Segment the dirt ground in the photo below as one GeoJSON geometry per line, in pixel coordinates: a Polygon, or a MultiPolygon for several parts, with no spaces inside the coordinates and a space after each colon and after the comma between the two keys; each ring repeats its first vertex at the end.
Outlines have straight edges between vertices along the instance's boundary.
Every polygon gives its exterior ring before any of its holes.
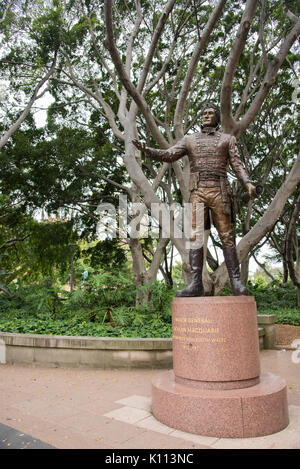
{"type": "Polygon", "coordinates": [[[275,325],[276,329],[276,339],[277,345],[290,345],[294,340],[299,339],[300,341],[300,326],[289,325],[285,324],[277,324],[275,325]]]}

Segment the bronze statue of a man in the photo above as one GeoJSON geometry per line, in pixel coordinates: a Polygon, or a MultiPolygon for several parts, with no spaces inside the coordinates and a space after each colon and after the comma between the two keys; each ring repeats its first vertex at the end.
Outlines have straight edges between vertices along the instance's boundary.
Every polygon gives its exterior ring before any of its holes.
{"type": "MultiPolygon", "coordinates": [[[[209,211],[211,211],[213,222],[218,232],[222,245],[225,260],[234,296],[247,295],[249,290],[241,283],[239,265],[235,244],[235,238],[232,225],[230,188],[227,176],[227,168],[229,163],[237,177],[246,188],[251,198],[255,195],[255,187],[251,183],[247,172],[243,166],[239,154],[235,137],[218,130],[220,119],[220,110],[214,105],[209,103],[203,108],[201,132],[186,136],[169,149],[165,150],[150,148],[138,140],[133,140],[134,145],[149,157],[159,161],[171,163],[188,154],[190,165],[190,183],[189,187],[191,191],[190,200],[192,204],[192,225],[193,233],[197,232],[196,220],[197,204],[204,203],[204,227],[209,223],[209,211]]],[[[191,248],[189,252],[189,257],[191,269],[191,281],[185,289],[177,292],[177,296],[185,297],[198,296],[203,296],[204,292],[202,279],[203,261],[204,257],[203,242],[201,247],[191,248]]]]}

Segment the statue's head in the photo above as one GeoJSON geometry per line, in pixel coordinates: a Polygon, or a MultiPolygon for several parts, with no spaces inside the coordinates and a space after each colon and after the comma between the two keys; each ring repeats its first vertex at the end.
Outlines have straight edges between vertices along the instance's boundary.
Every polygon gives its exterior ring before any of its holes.
{"type": "Polygon", "coordinates": [[[218,107],[211,103],[206,103],[203,109],[202,114],[202,123],[204,127],[215,127],[219,125],[220,121],[220,111],[218,107]]]}

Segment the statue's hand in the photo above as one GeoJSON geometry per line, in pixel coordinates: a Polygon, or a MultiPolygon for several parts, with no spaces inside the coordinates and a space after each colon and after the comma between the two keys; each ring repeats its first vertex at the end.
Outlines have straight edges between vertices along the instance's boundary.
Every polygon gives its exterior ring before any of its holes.
{"type": "Polygon", "coordinates": [[[251,183],[249,182],[245,184],[246,188],[250,198],[253,199],[257,196],[256,189],[256,187],[251,183]]]}

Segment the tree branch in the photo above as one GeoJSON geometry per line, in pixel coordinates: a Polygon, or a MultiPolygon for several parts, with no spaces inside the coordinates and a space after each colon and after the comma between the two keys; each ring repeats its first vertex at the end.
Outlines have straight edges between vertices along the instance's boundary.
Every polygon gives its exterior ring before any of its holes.
{"type": "Polygon", "coordinates": [[[259,262],[257,258],[253,252],[252,255],[255,261],[258,265],[271,280],[274,281],[275,279],[270,272],[269,273],[265,267],[265,264],[259,262]]]}
{"type": "Polygon", "coordinates": [[[71,64],[69,59],[67,55],[63,53],[68,65],[69,70],[69,74],[64,72],[66,76],[71,79],[75,86],[77,87],[87,95],[90,96],[98,102],[104,110],[107,119],[115,136],[122,141],[124,141],[124,137],[122,133],[117,126],[115,119],[115,115],[109,104],[104,100],[101,94],[97,88],[94,92],[89,88],[78,81],[73,72],[71,64]]]}
{"type": "Polygon", "coordinates": [[[156,249],[152,259],[148,273],[150,279],[152,280],[157,271],[159,267],[164,250],[168,244],[170,240],[167,238],[161,238],[156,249]]]}
{"type": "Polygon", "coordinates": [[[104,42],[105,47],[107,48],[111,56],[111,58],[114,64],[120,80],[125,88],[131,96],[144,116],[149,129],[161,148],[168,148],[168,143],[159,130],[145,99],[133,84],[125,70],[118,51],[115,44],[112,19],[112,0],[105,0],[105,19],[107,36],[104,42]]]}
{"type": "Polygon", "coordinates": [[[200,39],[197,43],[194,49],[183,84],[180,91],[178,100],[176,106],[174,118],[174,127],[176,138],[179,139],[183,137],[183,117],[185,106],[186,101],[192,80],[196,70],[200,57],[202,54],[209,38],[213,30],[215,25],[221,14],[223,8],[227,0],[220,0],[215,8],[212,13],[204,29],[202,35],[200,39]]]}
{"type": "Polygon", "coordinates": [[[10,138],[16,131],[27,117],[35,101],[41,97],[45,92],[46,90],[40,94],[38,94],[43,85],[47,82],[55,70],[57,58],[57,51],[55,51],[54,58],[53,62],[49,70],[43,78],[39,82],[35,89],[33,94],[30,100],[24,110],[14,124],[10,128],[3,136],[0,141],[0,149],[5,145],[10,138]]]}
{"type": "Polygon", "coordinates": [[[148,53],[144,63],[143,69],[137,86],[137,91],[140,92],[142,91],[149,71],[158,42],[169,15],[173,8],[176,0],[169,0],[166,5],[163,13],[160,17],[156,27],[153,34],[151,43],[149,47],[148,53]]]}
{"type": "Polygon", "coordinates": [[[30,234],[29,234],[22,238],[15,238],[10,240],[6,242],[1,246],[0,245],[0,250],[15,246],[17,242],[22,242],[26,239],[32,235],[30,234]]]}
{"type": "Polygon", "coordinates": [[[265,12],[265,8],[266,0],[262,0],[261,11],[260,16],[259,35],[260,45],[261,43],[263,61],[266,68],[268,65],[268,59],[266,50],[265,46],[264,37],[264,32],[265,12]]]}
{"type": "Polygon", "coordinates": [[[243,118],[237,123],[236,132],[236,136],[239,137],[245,130],[254,119],[259,111],[272,86],[274,85],[278,71],[286,57],[290,49],[296,40],[300,33],[300,19],[295,23],[295,24],[283,43],[278,53],[275,57],[269,64],[263,81],[257,94],[251,104],[247,112],[243,118]]]}
{"type": "Polygon", "coordinates": [[[5,19],[10,7],[13,5],[14,1],[15,0],[10,0],[6,7],[5,8],[2,18],[0,20],[0,25],[3,21],[4,22],[5,19]]]}
{"type": "MultiPolygon", "coordinates": [[[[130,78],[130,73],[132,60],[133,46],[134,41],[137,36],[142,20],[142,16],[141,11],[140,2],[136,1],[137,10],[138,14],[134,24],[134,28],[128,42],[126,53],[125,71],[130,78]]],[[[121,95],[118,112],[118,117],[123,121],[123,125],[125,125],[124,120],[126,115],[126,111],[127,91],[123,85],[121,95]]]]}
{"type": "Polygon", "coordinates": [[[228,61],[225,69],[221,91],[221,118],[223,130],[227,133],[231,133],[237,128],[237,124],[232,115],[232,87],[235,71],[241,55],[246,43],[252,19],[254,15],[258,1],[259,0],[247,0],[246,5],[235,40],[232,46],[228,61]]]}

